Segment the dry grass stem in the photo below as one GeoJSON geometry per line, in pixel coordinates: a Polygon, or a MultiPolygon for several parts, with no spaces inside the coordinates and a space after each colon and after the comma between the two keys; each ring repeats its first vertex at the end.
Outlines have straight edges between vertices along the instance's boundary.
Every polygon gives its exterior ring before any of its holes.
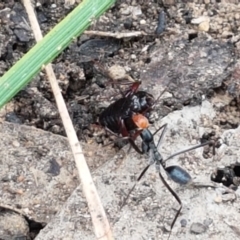
{"type": "Polygon", "coordinates": [[[84,34],[89,35],[94,35],[104,37],[112,37],[117,39],[126,38],[142,36],[146,35],[147,34],[141,31],[127,32],[120,33],[118,32],[114,33],[110,32],[96,31],[85,31],[84,34]]]}

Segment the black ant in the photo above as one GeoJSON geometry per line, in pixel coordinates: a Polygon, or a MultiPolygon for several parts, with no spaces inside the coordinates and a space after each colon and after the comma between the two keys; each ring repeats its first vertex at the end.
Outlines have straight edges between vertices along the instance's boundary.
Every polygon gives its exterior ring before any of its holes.
{"type": "MultiPolygon", "coordinates": [[[[161,173],[160,168],[162,167],[170,178],[175,182],[182,185],[185,185],[191,182],[191,177],[188,172],[179,166],[175,165],[170,166],[166,166],[166,161],[176,156],[189,151],[202,147],[206,145],[212,144],[211,142],[207,142],[199,144],[189,148],[175,153],[168,157],[164,160],[159,151],[158,152],[158,148],[162,140],[167,128],[167,124],[163,124],[153,135],[147,128],[141,131],[140,136],[142,139],[142,154],[146,154],[150,156],[150,162],[142,171],[137,179],[137,181],[131,189],[122,203],[121,208],[124,206],[131,193],[135,189],[136,183],[140,181],[151,165],[155,163],[156,169],[162,182],[168,190],[174,197],[176,199],[180,206],[171,224],[169,236],[170,237],[172,229],[181,211],[182,207],[182,203],[179,197],[166,181],[161,173]],[[163,129],[159,139],[157,145],[155,145],[154,140],[154,136],[159,130],[163,129]]],[[[130,138],[129,140],[131,144],[132,139],[130,138]]]]}

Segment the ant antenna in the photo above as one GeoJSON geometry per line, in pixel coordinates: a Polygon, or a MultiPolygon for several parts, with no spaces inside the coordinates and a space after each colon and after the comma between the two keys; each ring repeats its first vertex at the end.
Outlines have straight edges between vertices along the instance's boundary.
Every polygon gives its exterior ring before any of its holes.
{"type": "Polygon", "coordinates": [[[169,239],[171,235],[173,226],[174,226],[177,219],[182,209],[182,204],[181,200],[174,190],[171,188],[162,175],[160,171],[159,172],[159,176],[164,185],[176,200],[179,204],[180,206],[171,224],[170,229],[169,235],[167,239],[169,239]]]}
{"type": "Polygon", "coordinates": [[[182,150],[173,154],[168,157],[163,161],[163,166],[166,162],[167,161],[173,158],[174,157],[186,152],[192,151],[193,150],[204,146],[209,145],[213,142],[209,141],[208,142],[202,143],[186,149],[184,150],[182,150]]]}

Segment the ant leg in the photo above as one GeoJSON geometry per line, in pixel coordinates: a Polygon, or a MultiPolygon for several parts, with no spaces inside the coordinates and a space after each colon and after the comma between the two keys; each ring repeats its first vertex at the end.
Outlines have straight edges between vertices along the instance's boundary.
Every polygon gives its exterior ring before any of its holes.
{"type": "MultiPolygon", "coordinates": [[[[119,139],[128,140],[131,145],[135,150],[136,151],[140,154],[144,154],[144,152],[140,150],[140,148],[136,145],[134,141],[138,135],[142,132],[142,130],[138,130],[134,135],[135,136],[130,136],[130,134],[126,128],[125,124],[123,119],[122,119],[119,121],[121,132],[122,137],[119,137],[119,135],[113,132],[108,128],[105,127],[106,132],[107,131],[119,139]]],[[[112,143],[108,143],[110,144],[104,145],[107,146],[112,143]]]]}
{"type": "Polygon", "coordinates": [[[110,130],[109,128],[105,127],[104,129],[108,132],[117,137],[118,137],[120,136],[116,133],[110,130]]]}
{"type": "Polygon", "coordinates": [[[144,152],[140,150],[140,149],[131,138],[129,138],[129,142],[134,149],[136,151],[140,154],[142,154],[140,155],[144,154],[144,152]]]}
{"type": "Polygon", "coordinates": [[[137,91],[141,83],[141,81],[135,81],[130,75],[122,73],[120,77],[114,78],[114,77],[109,70],[110,70],[110,67],[107,71],[104,67],[104,66],[97,61],[93,61],[95,67],[95,65],[96,65],[100,71],[101,74],[110,78],[113,84],[116,84],[116,81],[118,81],[126,79],[130,82],[122,83],[119,84],[123,85],[128,85],[132,84],[131,88],[125,93],[124,94],[118,86],[118,88],[123,97],[127,97],[130,96],[137,91]]]}
{"type": "Polygon", "coordinates": [[[140,85],[141,85],[141,81],[134,81],[134,80],[130,78],[129,81],[129,83],[121,83],[121,85],[128,85],[132,84],[132,86],[125,92],[122,91],[118,85],[117,86],[118,89],[122,96],[122,97],[126,97],[126,98],[133,95],[135,93],[136,93],[140,85]]]}
{"type": "Polygon", "coordinates": [[[142,132],[142,128],[141,130],[137,130],[134,134],[135,135],[131,136],[127,129],[125,124],[124,119],[120,119],[119,122],[122,136],[125,137],[127,137],[129,142],[134,149],[134,150],[140,154],[141,154],[145,153],[136,145],[134,141],[138,135],[142,132]]]}
{"type": "Polygon", "coordinates": [[[161,180],[165,186],[172,195],[176,200],[179,204],[180,206],[171,224],[170,231],[168,238],[169,239],[171,235],[172,229],[173,228],[178,217],[182,209],[182,203],[180,198],[179,197],[174,191],[168,184],[162,175],[160,171],[159,172],[159,176],[161,180]]]}
{"type": "MultiPolygon", "coordinates": [[[[107,132],[112,133],[110,134],[116,137],[116,141],[119,140],[129,140],[129,136],[121,137],[117,134],[111,131],[109,128],[106,127],[104,128],[107,132]]],[[[103,145],[103,147],[109,146],[109,145],[114,143],[114,141],[111,142],[107,144],[103,145]]]]}
{"type": "MultiPolygon", "coordinates": [[[[124,122],[124,119],[120,119],[119,123],[121,127],[120,126],[122,136],[125,137],[127,137],[129,141],[129,142],[134,149],[140,154],[143,154],[143,150],[142,152],[137,145],[136,145],[134,141],[135,139],[131,136],[130,135],[128,131],[124,122]]],[[[142,130],[139,130],[139,134],[140,134],[142,130]]]]}
{"type": "Polygon", "coordinates": [[[158,148],[166,132],[167,128],[167,123],[163,125],[156,131],[155,132],[154,134],[153,132],[153,136],[162,129],[163,129],[163,130],[160,136],[157,144],[157,148],[158,148]]]}
{"type": "Polygon", "coordinates": [[[160,94],[156,100],[154,100],[152,106],[149,107],[142,112],[143,116],[148,110],[149,112],[149,110],[154,108],[156,104],[165,92],[167,90],[167,86],[160,94]]]}
{"type": "MultiPolygon", "coordinates": [[[[163,131],[165,132],[168,124],[167,123],[165,124],[160,127],[152,134],[153,136],[159,132],[163,127],[165,129],[163,131]]],[[[159,136],[162,138],[163,138],[163,136],[159,136]]],[[[158,142],[159,142],[159,141],[158,140],[158,142]]]]}
{"type": "Polygon", "coordinates": [[[149,164],[149,166],[148,164],[140,174],[135,183],[129,191],[126,197],[123,201],[120,207],[121,210],[124,206],[125,206],[126,202],[128,199],[133,190],[135,189],[136,185],[141,179],[148,169],[152,164],[149,164]]]}
{"type": "Polygon", "coordinates": [[[137,92],[138,89],[141,84],[141,81],[137,81],[133,83],[130,89],[126,91],[126,94],[125,92],[124,97],[128,97],[133,95],[133,94],[137,92]]]}
{"type": "MultiPolygon", "coordinates": [[[[119,122],[121,132],[120,130],[120,132],[122,136],[123,137],[119,137],[119,135],[109,129],[110,128],[105,127],[106,132],[107,131],[118,138],[119,139],[125,139],[129,140],[129,142],[131,145],[139,154],[143,154],[143,150],[142,152],[137,145],[136,145],[134,141],[138,135],[143,131],[141,130],[140,130],[135,133],[137,135],[135,136],[130,136],[130,134],[127,129],[124,122],[124,119],[120,119],[119,122]]],[[[106,144],[105,146],[107,146],[106,144]]]]}
{"type": "Polygon", "coordinates": [[[125,140],[130,139],[129,133],[128,130],[127,130],[123,120],[122,118],[119,123],[121,127],[120,126],[121,130],[122,137],[121,137],[116,133],[109,129],[110,128],[105,127],[105,130],[111,134],[112,135],[118,138],[118,139],[122,139],[125,140]]]}
{"type": "Polygon", "coordinates": [[[166,86],[160,94],[154,102],[153,100],[153,103],[151,107],[149,107],[142,112],[142,114],[146,113],[149,109],[153,109],[154,108],[156,104],[162,96],[166,91],[168,88],[171,82],[169,81],[166,86]]]}

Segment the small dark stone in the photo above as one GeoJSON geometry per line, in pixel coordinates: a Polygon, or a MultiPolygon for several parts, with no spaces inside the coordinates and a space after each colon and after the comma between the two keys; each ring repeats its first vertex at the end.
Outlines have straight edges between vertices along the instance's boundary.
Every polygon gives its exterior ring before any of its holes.
{"type": "Polygon", "coordinates": [[[28,17],[25,10],[23,5],[22,4],[17,2],[18,3],[15,3],[10,16],[11,21],[12,21],[16,24],[18,24],[24,21],[23,19],[28,19],[28,17]]]}
{"type": "Polygon", "coordinates": [[[48,22],[47,21],[48,19],[47,18],[43,12],[41,11],[40,10],[37,14],[37,18],[40,23],[48,22]]]}
{"type": "Polygon", "coordinates": [[[132,19],[129,18],[125,20],[124,25],[125,29],[131,29],[132,25],[132,19]]]}
{"type": "Polygon", "coordinates": [[[165,24],[165,15],[166,15],[164,11],[161,11],[158,18],[158,25],[155,32],[156,32],[157,35],[159,35],[163,32],[164,32],[166,27],[165,24]]]}
{"type": "Polygon", "coordinates": [[[11,112],[10,112],[6,114],[5,119],[7,122],[10,122],[18,124],[22,124],[23,123],[21,119],[15,114],[17,113],[11,112]]]}
{"type": "Polygon", "coordinates": [[[204,224],[200,223],[193,223],[191,226],[190,231],[195,234],[202,234],[202,233],[206,232],[207,228],[204,224]]]}
{"type": "Polygon", "coordinates": [[[99,58],[100,57],[105,56],[110,56],[116,52],[119,48],[120,47],[119,42],[118,40],[106,39],[90,39],[82,44],[78,49],[73,49],[73,51],[77,52],[79,55],[79,62],[88,62],[99,58]]]}
{"type": "Polygon", "coordinates": [[[187,225],[187,220],[185,219],[181,219],[180,223],[181,225],[181,227],[186,227],[187,225]]]}
{"type": "Polygon", "coordinates": [[[1,20],[5,20],[8,19],[8,16],[11,10],[10,8],[6,8],[1,10],[0,11],[0,18],[1,20]]]}
{"type": "Polygon", "coordinates": [[[109,180],[110,179],[108,179],[104,181],[104,184],[109,185],[111,184],[109,180]]]}
{"type": "Polygon", "coordinates": [[[102,136],[97,136],[95,139],[98,144],[102,143],[103,141],[101,137],[102,136]]]}
{"type": "Polygon", "coordinates": [[[186,24],[190,24],[193,17],[192,18],[192,13],[190,11],[186,11],[183,13],[183,17],[185,20],[186,24]]]}
{"type": "Polygon", "coordinates": [[[20,204],[16,204],[15,207],[18,209],[22,209],[22,206],[20,204]]]}
{"type": "Polygon", "coordinates": [[[2,182],[6,182],[10,181],[9,177],[8,176],[4,176],[1,180],[2,182]]]}
{"type": "Polygon", "coordinates": [[[14,32],[17,37],[19,41],[24,42],[29,42],[30,40],[30,39],[29,35],[27,31],[23,29],[15,29],[14,32]]]}
{"type": "Polygon", "coordinates": [[[208,218],[204,220],[203,223],[204,225],[208,227],[208,226],[212,224],[213,220],[214,219],[208,218]]]}
{"type": "Polygon", "coordinates": [[[50,167],[47,172],[53,174],[51,175],[55,176],[59,175],[60,171],[60,166],[56,160],[55,159],[51,159],[53,160],[50,160],[50,167]]]}

